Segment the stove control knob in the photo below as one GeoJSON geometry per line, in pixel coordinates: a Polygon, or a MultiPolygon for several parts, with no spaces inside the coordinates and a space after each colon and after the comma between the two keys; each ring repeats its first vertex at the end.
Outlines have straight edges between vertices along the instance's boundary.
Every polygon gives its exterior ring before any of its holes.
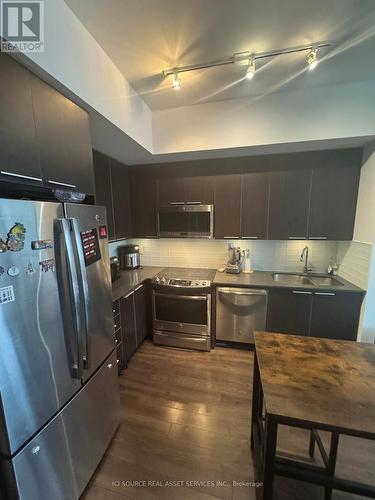
{"type": "Polygon", "coordinates": [[[208,284],[204,281],[202,281],[202,286],[206,286],[208,284]]]}
{"type": "Polygon", "coordinates": [[[161,280],[161,284],[166,284],[167,281],[165,277],[162,277],[161,280]]]}
{"type": "Polygon", "coordinates": [[[155,280],[155,283],[159,284],[160,282],[160,278],[157,276],[156,275],[154,282],[155,280]]]}

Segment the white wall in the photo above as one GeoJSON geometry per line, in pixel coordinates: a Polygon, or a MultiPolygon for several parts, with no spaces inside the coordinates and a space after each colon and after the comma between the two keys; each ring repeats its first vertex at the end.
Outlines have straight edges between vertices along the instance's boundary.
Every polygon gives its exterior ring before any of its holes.
{"type": "Polygon", "coordinates": [[[374,249],[375,235],[375,142],[364,150],[359,189],[354,235],[354,241],[352,245],[358,245],[360,241],[372,246],[369,255],[368,271],[367,292],[362,311],[358,338],[362,341],[367,342],[375,342],[375,253],[374,249]]]}
{"type": "Polygon", "coordinates": [[[153,113],[154,153],[217,149],[233,147],[256,146],[271,144],[296,143],[303,141],[316,141],[346,137],[357,137],[375,134],[375,106],[371,106],[370,102],[375,102],[375,82],[359,82],[348,84],[336,85],[291,92],[285,92],[268,95],[254,101],[248,98],[209,103],[157,111],[153,113]]]}
{"type": "Polygon", "coordinates": [[[69,8],[63,0],[47,0],[45,4],[45,51],[41,53],[29,53],[25,55],[34,63],[128,135],[146,149],[152,150],[152,113],[142,98],[138,95],[104,51],[69,8]]]}

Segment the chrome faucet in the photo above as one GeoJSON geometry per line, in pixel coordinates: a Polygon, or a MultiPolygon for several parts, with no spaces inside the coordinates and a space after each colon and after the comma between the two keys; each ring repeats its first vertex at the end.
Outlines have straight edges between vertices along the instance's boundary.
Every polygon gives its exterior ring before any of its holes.
{"type": "Polygon", "coordinates": [[[305,246],[302,251],[300,259],[301,263],[305,258],[305,262],[303,272],[304,274],[308,274],[309,271],[311,271],[311,268],[309,268],[308,263],[308,258],[309,250],[308,246],[305,246]]]}

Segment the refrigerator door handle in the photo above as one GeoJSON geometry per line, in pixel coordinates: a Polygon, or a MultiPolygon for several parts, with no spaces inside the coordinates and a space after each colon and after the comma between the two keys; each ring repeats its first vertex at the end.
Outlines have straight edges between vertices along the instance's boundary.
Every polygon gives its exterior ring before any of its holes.
{"type": "Polygon", "coordinates": [[[84,369],[90,369],[91,362],[90,349],[90,341],[89,318],[88,314],[89,308],[89,295],[87,275],[85,261],[82,247],[82,243],[77,220],[76,218],[70,218],[69,221],[71,225],[74,239],[77,267],[77,273],[79,281],[79,284],[83,299],[84,319],[84,345],[85,345],[83,357],[83,363],[84,369]]]}
{"type": "Polygon", "coordinates": [[[70,315],[73,311],[73,329],[65,325],[70,323],[64,320],[64,329],[68,344],[68,357],[71,364],[73,377],[79,379],[82,377],[82,365],[80,353],[80,328],[81,320],[79,312],[80,308],[80,301],[79,286],[77,278],[73,247],[71,238],[69,225],[67,219],[55,219],[55,239],[57,264],[56,269],[60,275],[59,280],[59,287],[62,297],[67,298],[71,311],[62,308],[62,315],[70,315]],[[67,272],[64,277],[65,269],[67,272]]]}

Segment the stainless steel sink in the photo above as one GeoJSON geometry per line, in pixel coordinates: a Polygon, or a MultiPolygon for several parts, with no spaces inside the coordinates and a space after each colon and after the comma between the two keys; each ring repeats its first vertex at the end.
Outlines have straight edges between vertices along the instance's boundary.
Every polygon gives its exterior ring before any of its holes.
{"type": "Polygon", "coordinates": [[[311,276],[311,278],[310,278],[314,285],[319,286],[343,286],[343,284],[338,280],[332,277],[318,276],[311,276]]]}
{"type": "Polygon", "coordinates": [[[282,284],[295,286],[302,285],[311,285],[313,284],[311,280],[305,276],[303,275],[298,274],[274,273],[272,276],[273,280],[277,282],[282,284]]]}
{"type": "Polygon", "coordinates": [[[344,286],[339,280],[329,276],[313,276],[315,275],[307,276],[302,274],[292,273],[273,273],[272,276],[273,280],[281,284],[289,285],[294,286],[302,285],[323,286],[344,286]]]}

